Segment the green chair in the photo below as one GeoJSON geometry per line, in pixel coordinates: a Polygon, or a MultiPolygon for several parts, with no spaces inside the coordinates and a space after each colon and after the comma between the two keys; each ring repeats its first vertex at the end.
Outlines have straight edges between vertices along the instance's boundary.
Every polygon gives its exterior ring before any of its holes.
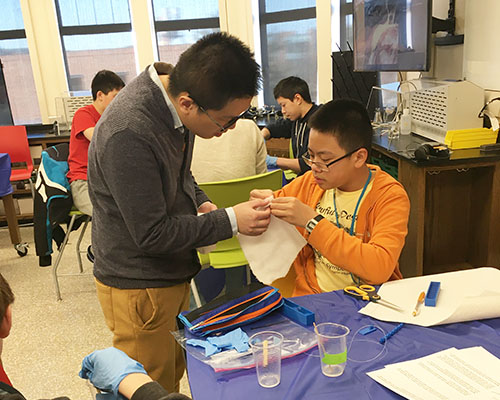
{"type": "MultiPolygon", "coordinates": [[[[249,200],[250,191],[254,189],[266,189],[277,190],[282,187],[282,171],[278,169],[270,172],[238,179],[216,182],[209,182],[198,185],[218,208],[226,208],[249,200]]],[[[216,245],[216,249],[208,254],[199,254],[200,262],[205,266],[209,265],[216,269],[221,268],[229,268],[249,265],[241,248],[237,236],[232,238],[218,242],[216,245]]],[[[193,296],[198,307],[202,305],[195,282],[193,278],[191,286],[193,292],[193,296]]]]}
{"type": "MultiPolygon", "coordinates": [[[[294,171],[290,169],[286,170],[283,171],[286,180],[289,182],[295,178],[297,177],[297,173],[294,171]]],[[[295,157],[293,152],[292,141],[290,138],[289,143],[289,157],[290,159],[294,159],[295,157]]]]}

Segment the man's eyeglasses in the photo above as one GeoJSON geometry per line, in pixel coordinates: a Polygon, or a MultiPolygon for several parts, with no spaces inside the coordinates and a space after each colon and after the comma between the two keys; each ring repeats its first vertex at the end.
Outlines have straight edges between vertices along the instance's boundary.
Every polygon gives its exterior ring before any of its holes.
{"type": "Polygon", "coordinates": [[[328,172],[330,166],[350,156],[356,152],[361,149],[361,146],[332,161],[328,163],[314,161],[310,158],[308,153],[302,156],[302,158],[306,164],[312,168],[313,165],[317,167],[321,172],[328,172]]]}
{"type": "Polygon", "coordinates": [[[198,107],[200,111],[204,113],[211,121],[219,127],[220,132],[224,132],[230,128],[233,125],[241,118],[245,115],[249,109],[246,110],[239,115],[234,117],[229,120],[226,124],[222,125],[212,117],[210,115],[204,107],[197,101],[191,96],[189,96],[198,107]]]}

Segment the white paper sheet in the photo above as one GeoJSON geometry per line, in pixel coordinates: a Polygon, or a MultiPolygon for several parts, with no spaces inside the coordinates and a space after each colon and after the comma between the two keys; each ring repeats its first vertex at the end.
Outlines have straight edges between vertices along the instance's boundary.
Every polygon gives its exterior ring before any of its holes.
{"type": "Polygon", "coordinates": [[[370,377],[388,388],[410,400],[443,400],[448,399],[452,400],[479,399],[478,395],[483,394],[482,399],[489,399],[500,390],[500,379],[497,374],[500,369],[500,360],[480,346],[459,350],[452,348],[421,358],[385,366],[385,368],[367,373],[370,377]]]}
{"type": "Polygon", "coordinates": [[[277,279],[284,277],[288,272],[294,260],[299,252],[307,242],[294,226],[272,215],[270,224],[266,232],[258,236],[249,236],[238,234],[238,239],[252,271],[259,281],[265,284],[270,284],[277,279]]]}
{"type": "Polygon", "coordinates": [[[383,321],[401,322],[424,326],[431,326],[450,323],[500,317],[500,270],[487,267],[405,279],[384,283],[379,290],[378,293],[382,298],[403,308],[404,312],[399,312],[376,303],[370,303],[358,312],[383,321]],[[427,289],[431,281],[441,281],[436,307],[421,305],[420,312],[416,317],[412,316],[419,294],[427,289]]]}

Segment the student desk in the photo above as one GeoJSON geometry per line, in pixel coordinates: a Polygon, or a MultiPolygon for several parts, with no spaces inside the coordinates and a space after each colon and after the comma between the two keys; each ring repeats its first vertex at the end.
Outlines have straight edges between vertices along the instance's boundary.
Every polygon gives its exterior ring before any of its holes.
{"type": "MultiPolygon", "coordinates": [[[[372,400],[401,399],[400,396],[382,386],[367,376],[366,372],[382,368],[384,365],[425,356],[451,347],[462,348],[480,346],[500,358],[500,318],[486,320],[452,324],[426,328],[407,324],[387,342],[387,353],[374,361],[362,363],[348,361],[344,374],[336,378],[328,378],[322,375],[317,347],[303,354],[282,361],[281,384],[269,390],[258,386],[255,369],[243,370],[223,375],[216,375],[210,367],[188,355],[187,359],[189,379],[192,395],[195,400],[223,400],[227,399],[256,400],[300,400],[307,399],[322,400],[347,399],[372,400]]],[[[387,332],[394,328],[397,324],[378,321],[356,312],[367,303],[343,294],[343,290],[322,294],[299,297],[292,299],[297,303],[315,312],[316,323],[327,322],[336,322],[348,326],[351,331],[347,340],[348,347],[354,334],[362,326],[375,324],[387,332]]],[[[383,335],[378,330],[366,336],[356,335],[357,339],[377,340],[383,335]]],[[[357,359],[366,359],[356,349],[356,340],[347,356],[356,354],[357,359]]],[[[257,326],[266,325],[265,318],[253,324],[257,326]]],[[[371,342],[371,346],[383,346],[371,342]]],[[[272,330],[272,326],[266,329],[272,330]]]]}
{"type": "Polygon", "coordinates": [[[373,137],[372,155],[376,158],[381,156],[391,162],[408,194],[411,204],[408,232],[405,245],[400,258],[400,268],[405,277],[417,276],[483,266],[493,266],[500,267],[500,247],[497,242],[500,235],[500,151],[483,153],[478,149],[453,150],[449,160],[417,161],[413,159],[413,152],[420,144],[429,141],[414,134],[391,140],[377,134],[373,137]]]}
{"type": "Polygon", "coordinates": [[[69,142],[70,136],[70,131],[62,131],[60,135],[56,135],[48,133],[41,132],[33,133],[27,133],[28,141],[30,146],[41,145],[43,150],[47,149],[46,148],[60,143],[69,142]]]}

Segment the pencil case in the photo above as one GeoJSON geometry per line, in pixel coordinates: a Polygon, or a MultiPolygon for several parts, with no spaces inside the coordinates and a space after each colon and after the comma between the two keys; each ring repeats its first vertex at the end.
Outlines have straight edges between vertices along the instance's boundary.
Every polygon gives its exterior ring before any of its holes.
{"type": "Polygon", "coordinates": [[[190,312],[183,312],[179,314],[178,318],[186,327],[192,333],[199,336],[204,336],[232,330],[238,327],[255,321],[263,317],[273,311],[282,306],[283,302],[282,296],[277,289],[271,286],[265,286],[259,283],[255,283],[235,292],[229,293],[208,303],[201,307],[190,312]]]}

